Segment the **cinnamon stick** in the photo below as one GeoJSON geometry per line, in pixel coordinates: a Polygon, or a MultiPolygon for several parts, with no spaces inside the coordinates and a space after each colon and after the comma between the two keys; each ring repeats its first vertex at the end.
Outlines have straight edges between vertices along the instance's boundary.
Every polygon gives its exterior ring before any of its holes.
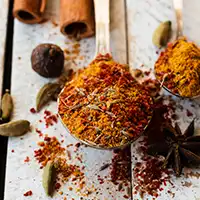
{"type": "Polygon", "coordinates": [[[61,32],[65,35],[79,39],[92,36],[94,33],[94,9],[93,0],[60,0],[60,28],[61,32]]]}
{"type": "Polygon", "coordinates": [[[46,5],[46,1],[48,0],[14,0],[13,16],[19,20],[20,21],[24,23],[31,24],[38,23],[42,21],[44,12],[46,5]]]}

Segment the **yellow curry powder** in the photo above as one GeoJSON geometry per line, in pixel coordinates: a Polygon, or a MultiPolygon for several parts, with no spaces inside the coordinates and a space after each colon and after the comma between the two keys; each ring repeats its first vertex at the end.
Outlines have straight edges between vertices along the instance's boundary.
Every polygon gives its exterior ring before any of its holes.
{"type": "Polygon", "coordinates": [[[181,38],[174,42],[169,44],[165,51],[161,53],[155,65],[155,70],[157,78],[161,81],[164,81],[164,85],[168,88],[173,92],[185,97],[192,97],[200,94],[200,50],[193,42],[188,42],[185,38],[181,38]]]}
{"type": "Polygon", "coordinates": [[[100,56],[95,60],[86,68],[80,72],[72,81],[66,84],[63,91],[59,97],[59,113],[63,122],[68,128],[71,133],[77,137],[93,145],[96,144],[105,147],[114,147],[122,145],[137,138],[144,130],[149,121],[152,116],[152,105],[153,103],[151,98],[147,91],[132,77],[127,66],[119,64],[113,61],[109,55],[103,56],[105,57],[100,56]]]}

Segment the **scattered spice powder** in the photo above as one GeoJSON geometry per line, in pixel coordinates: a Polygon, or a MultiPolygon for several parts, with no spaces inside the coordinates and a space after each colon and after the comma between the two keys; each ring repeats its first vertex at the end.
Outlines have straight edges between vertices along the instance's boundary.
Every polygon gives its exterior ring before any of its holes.
{"type": "Polygon", "coordinates": [[[152,116],[152,108],[153,102],[149,94],[131,75],[127,66],[115,63],[109,55],[104,56],[106,57],[100,56],[88,66],[85,70],[81,70],[78,75],[71,82],[67,83],[63,91],[60,96],[59,107],[59,113],[62,119],[72,134],[81,139],[89,143],[109,148],[119,146],[138,138],[144,130],[152,116]]]}
{"type": "Polygon", "coordinates": [[[192,97],[200,94],[200,90],[199,86],[200,82],[200,67],[199,69],[200,61],[200,49],[193,43],[188,41],[184,38],[180,38],[174,42],[169,44],[165,51],[161,53],[155,65],[156,76],[161,82],[164,81],[164,85],[172,91],[179,94],[184,97],[192,97]]]}
{"type": "Polygon", "coordinates": [[[57,118],[59,117],[55,114],[51,114],[51,112],[46,110],[44,112],[45,117],[44,115],[44,117],[46,128],[50,127],[48,126],[52,126],[59,121],[58,120],[57,118]]]}
{"type": "Polygon", "coordinates": [[[171,117],[175,112],[175,102],[169,97],[163,98],[159,95],[160,87],[155,80],[147,79],[148,84],[145,83],[147,91],[148,89],[154,99],[154,114],[152,119],[145,133],[146,136],[143,141],[139,142],[140,146],[137,152],[141,154],[141,162],[136,162],[133,173],[134,177],[134,186],[135,194],[138,193],[140,194],[142,198],[146,194],[152,195],[155,199],[158,196],[160,191],[162,191],[167,184],[167,182],[170,182],[170,177],[171,171],[162,168],[163,161],[158,157],[153,157],[148,155],[146,151],[147,151],[147,145],[153,142],[158,141],[156,142],[162,141],[163,137],[161,128],[162,124],[171,121],[171,117]],[[154,87],[149,87],[149,83],[153,86],[154,87]],[[168,103],[165,102],[166,98],[168,101],[168,103]],[[151,92],[155,91],[155,93],[151,92]]]}
{"type": "Polygon", "coordinates": [[[114,152],[114,155],[112,159],[111,168],[111,181],[115,184],[117,184],[121,182],[126,183],[130,182],[131,168],[131,155],[130,148],[129,146],[122,150],[118,150],[114,152]]]}
{"type": "Polygon", "coordinates": [[[80,167],[76,165],[68,164],[66,157],[66,155],[70,155],[71,157],[71,153],[67,149],[62,147],[60,142],[58,141],[56,137],[50,137],[46,135],[44,138],[44,141],[39,142],[38,144],[40,147],[40,149],[34,151],[35,157],[37,161],[41,164],[40,168],[42,168],[46,165],[48,161],[52,161],[53,162],[56,169],[57,178],[55,186],[55,188],[58,192],[61,186],[61,183],[64,183],[69,180],[70,177],[73,176],[73,180],[78,182],[79,186],[83,187],[82,182],[81,182],[84,178],[85,177],[83,172],[82,172],[80,167]]]}
{"type": "Polygon", "coordinates": [[[32,196],[32,194],[33,194],[31,190],[29,192],[28,190],[25,194],[24,192],[24,196],[28,197],[26,196],[32,196]]]}
{"type": "Polygon", "coordinates": [[[41,167],[47,166],[46,165],[49,160],[54,160],[55,158],[60,156],[64,154],[65,150],[65,149],[61,147],[61,145],[57,139],[56,137],[51,137],[45,136],[43,144],[42,142],[38,143],[38,145],[42,145],[40,149],[34,151],[35,157],[38,162],[41,163],[41,167]]]}
{"type": "Polygon", "coordinates": [[[158,191],[161,190],[159,191],[163,190],[163,186],[169,179],[170,178],[168,170],[162,168],[162,166],[163,162],[158,160],[157,158],[149,158],[151,157],[147,158],[146,162],[140,163],[142,162],[137,162],[134,169],[134,179],[135,177],[134,187],[136,194],[139,190],[139,192],[142,198],[145,195],[143,194],[148,194],[153,196],[156,197],[158,196],[158,191]]]}

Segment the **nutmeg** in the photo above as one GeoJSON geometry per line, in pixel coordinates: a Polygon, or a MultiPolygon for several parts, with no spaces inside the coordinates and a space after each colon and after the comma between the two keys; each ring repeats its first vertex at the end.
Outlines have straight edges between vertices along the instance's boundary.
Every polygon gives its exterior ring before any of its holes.
{"type": "Polygon", "coordinates": [[[40,44],[34,49],[33,49],[31,57],[32,69],[40,75],[44,77],[51,77],[51,78],[60,76],[62,72],[64,65],[64,54],[62,50],[59,46],[52,44],[40,44]]]}

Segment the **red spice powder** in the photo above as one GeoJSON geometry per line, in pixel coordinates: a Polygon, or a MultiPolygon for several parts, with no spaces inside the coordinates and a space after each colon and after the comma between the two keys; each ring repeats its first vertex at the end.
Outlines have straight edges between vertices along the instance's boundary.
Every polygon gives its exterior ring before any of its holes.
{"type": "Polygon", "coordinates": [[[24,192],[24,196],[32,196],[32,194],[33,194],[31,190],[29,192],[28,190],[25,194],[24,192]]]}
{"type": "Polygon", "coordinates": [[[134,188],[137,194],[138,191],[143,198],[144,193],[145,194],[148,194],[157,197],[158,195],[158,191],[159,191],[163,190],[163,186],[162,188],[161,186],[167,183],[165,182],[168,181],[170,177],[169,175],[169,171],[167,169],[163,169],[162,166],[162,164],[164,163],[156,158],[147,157],[145,162],[137,162],[134,169],[134,188]]]}
{"type": "Polygon", "coordinates": [[[111,181],[116,184],[122,181],[125,182],[125,183],[130,181],[131,167],[131,156],[130,147],[128,147],[122,150],[115,151],[114,155],[112,159],[111,170],[111,181]]]}

